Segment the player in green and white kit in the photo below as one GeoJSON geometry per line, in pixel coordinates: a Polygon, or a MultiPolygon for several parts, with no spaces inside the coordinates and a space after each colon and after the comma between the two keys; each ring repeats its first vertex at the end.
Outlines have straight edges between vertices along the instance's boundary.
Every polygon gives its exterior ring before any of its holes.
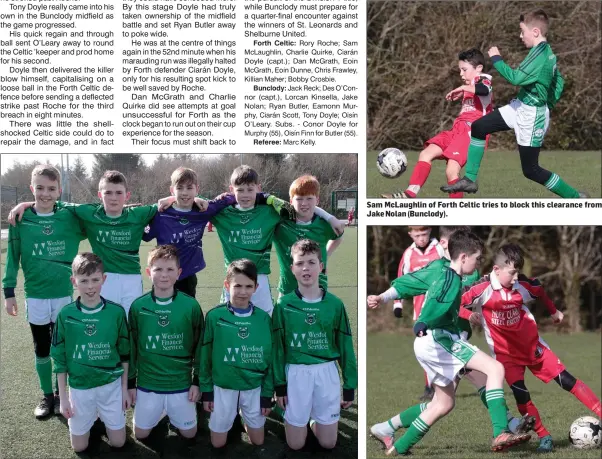
{"type": "MultiPolygon", "coordinates": [[[[102,200],[102,204],[77,204],[58,202],[57,207],[69,210],[81,221],[93,251],[103,260],[107,276],[102,292],[103,297],[123,306],[127,314],[133,300],[142,295],[142,281],[139,250],[145,228],[157,212],[157,205],[133,207],[124,207],[125,202],[129,199],[130,193],[127,189],[127,180],[119,171],[106,171],[100,180],[98,197],[102,200]]],[[[32,203],[24,203],[15,208],[16,212],[32,203]]]]}
{"type": "Polygon", "coordinates": [[[458,324],[462,285],[462,275],[471,273],[475,270],[483,248],[483,243],[477,236],[469,232],[459,230],[452,234],[449,241],[450,265],[428,289],[424,306],[414,326],[414,331],[417,337],[414,344],[414,350],[418,361],[426,372],[429,383],[433,386],[435,393],[433,399],[411,424],[405,434],[387,451],[387,455],[405,454],[426,434],[432,425],[451,411],[455,403],[455,381],[458,375],[464,368],[479,371],[487,375],[486,396],[487,404],[493,427],[492,450],[499,451],[529,440],[530,434],[512,434],[507,429],[507,408],[503,392],[504,371],[501,365],[486,354],[460,337],[461,329],[458,324]]]}
{"type": "Polygon", "coordinates": [[[86,238],[77,219],[65,210],[57,209],[55,203],[61,193],[60,184],[60,172],[50,165],[37,165],[32,172],[32,180],[30,188],[35,198],[35,205],[26,211],[22,219],[14,226],[9,226],[6,263],[3,282],[6,312],[12,316],[17,316],[17,305],[15,291],[20,263],[23,270],[26,312],[33,338],[35,357],[35,366],[43,398],[33,412],[37,418],[43,418],[51,413],[60,414],[59,405],[58,386],[53,394],[52,379],[52,365],[50,354],[52,330],[58,314],[61,308],[72,301],[71,264],[78,251],[80,241],[86,238]]]}
{"type": "Polygon", "coordinates": [[[296,179],[290,186],[289,195],[293,206],[296,212],[296,221],[288,220],[282,222],[276,229],[274,243],[279,263],[280,273],[278,288],[280,296],[293,292],[297,287],[297,281],[290,268],[292,261],[290,251],[292,246],[297,240],[306,239],[313,240],[319,244],[321,251],[321,259],[325,268],[320,275],[320,286],[327,290],[327,260],[334,252],[342,241],[343,230],[344,226],[340,225],[340,233],[327,221],[315,214],[316,206],[319,201],[320,185],[316,177],[305,175],[296,179]]]}
{"type": "Polygon", "coordinates": [[[489,48],[489,55],[496,70],[511,84],[520,87],[519,95],[507,105],[495,110],[474,122],[471,127],[471,138],[465,176],[452,185],[442,186],[441,190],[447,193],[464,191],[468,193],[475,193],[478,189],[476,181],[485,147],[485,140],[487,135],[495,132],[511,130],[515,131],[524,177],[543,185],[558,196],[565,198],[589,197],[585,193],[581,193],[564,182],[558,175],[539,166],[539,155],[544,136],[549,126],[549,110],[553,108],[561,96],[565,82],[557,67],[557,60],[546,38],[549,25],[548,15],[541,9],[520,16],[521,38],[526,47],[531,49],[517,69],[513,69],[504,62],[497,47],[489,48]]]}
{"type": "Polygon", "coordinates": [[[247,259],[240,259],[233,262],[228,266],[225,283],[230,299],[228,303],[219,305],[207,313],[200,359],[200,387],[203,394],[203,402],[205,410],[211,413],[209,424],[212,445],[218,449],[226,445],[228,431],[231,429],[239,408],[250,440],[255,445],[263,445],[265,417],[270,413],[273,390],[272,365],[272,329],[270,316],[263,310],[255,307],[250,299],[257,288],[257,269],[253,262],[247,259]]]}
{"type": "MultiPolygon", "coordinates": [[[[435,260],[419,270],[407,274],[392,281],[390,289],[379,295],[372,295],[367,298],[369,308],[376,309],[380,304],[397,298],[406,299],[426,293],[431,285],[437,281],[450,268],[450,263],[448,245],[450,236],[456,231],[470,232],[469,226],[441,226],[439,230],[439,242],[445,251],[445,257],[435,260]]],[[[409,408],[387,421],[376,424],[371,427],[371,434],[382,442],[387,450],[393,446],[395,432],[401,427],[408,428],[411,424],[427,407],[429,403],[420,403],[409,408]]],[[[486,397],[486,375],[478,371],[462,372],[462,376],[474,385],[484,406],[488,408],[486,397]]],[[[508,409],[507,414],[508,429],[514,433],[527,432],[533,428],[535,419],[531,416],[515,418],[508,409]]],[[[468,321],[459,318],[457,324],[460,330],[461,339],[468,340],[472,333],[471,327],[468,321]]],[[[461,280],[463,289],[472,285],[479,279],[479,274],[476,269],[472,274],[464,274],[461,280]]],[[[456,390],[461,379],[456,378],[455,384],[456,390]]]]}
{"type": "MultiPolygon", "coordinates": [[[[223,210],[211,220],[218,233],[224,253],[224,259],[226,268],[232,261],[239,259],[249,259],[256,265],[258,273],[258,287],[251,300],[253,304],[267,312],[271,316],[273,309],[273,301],[269,284],[270,264],[270,254],[275,230],[278,224],[292,217],[283,212],[286,216],[281,216],[272,205],[256,205],[256,196],[261,189],[258,173],[250,167],[242,165],[233,171],[230,181],[230,191],[234,193],[237,203],[223,210]]],[[[228,301],[228,292],[224,289],[222,300],[228,301]]],[[[267,199],[269,204],[276,198],[272,197],[267,199]]],[[[325,216],[330,217],[327,213],[321,211],[325,216]]]]}
{"type": "Polygon", "coordinates": [[[320,259],[321,250],[316,242],[305,239],[296,242],[291,249],[293,260],[291,268],[298,282],[298,289],[280,298],[274,311],[273,323],[274,337],[274,382],[279,406],[285,410],[285,425],[287,442],[290,448],[297,450],[302,448],[306,441],[308,421],[321,446],[328,449],[334,448],[337,440],[340,409],[347,409],[354,401],[354,391],[357,387],[357,367],[350,325],[344,305],[340,299],[321,288],[319,284],[319,273],[324,269],[320,259]],[[335,361],[339,362],[343,378],[343,398],[340,394],[340,379],[335,361]]]}
{"type": "Polygon", "coordinates": [[[114,447],[122,447],[126,441],[125,410],[129,408],[130,401],[127,389],[127,377],[130,348],[129,334],[125,312],[121,306],[100,297],[101,286],[105,279],[102,262],[99,257],[91,253],[84,253],[77,256],[73,262],[73,282],[79,293],[77,300],[63,308],[59,313],[53,334],[51,354],[54,362],[54,372],[58,375],[60,398],[60,412],[68,421],[72,447],[77,453],[85,450],[88,446],[90,431],[98,416],[105,425],[110,444],[114,447]],[[67,376],[69,385],[69,396],[66,392],[67,376]]]}
{"type": "Polygon", "coordinates": [[[203,328],[203,317],[200,305],[194,298],[173,288],[181,272],[176,247],[169,245],[161,245],[149,252],[146,272],[152,280],[153,290],[133,301],[129,314],[129,324],[131,332],[131,363],[128,385],[135,408],[133,421],[136,438],[141,439],[148,437],[152,430],[159,422],[165,411],[171,423],[186,438],[193,438],[197,433],[196,403],[199,399],[198,375],[200,342],[203,328]]]}

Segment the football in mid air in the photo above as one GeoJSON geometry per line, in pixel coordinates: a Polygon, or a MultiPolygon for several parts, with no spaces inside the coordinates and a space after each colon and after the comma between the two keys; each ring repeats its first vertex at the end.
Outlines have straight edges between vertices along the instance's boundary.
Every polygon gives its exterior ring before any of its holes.
{"type": "Polygon", "coordinates": [[[601,427],[600,422],[597,418],[590,416],[585,416],[577,419],[571,425],[569,432],[569,438],[570,442],[575,448],[582,449],[590,449],[600,447],[601,443],[602,428],[601,427]]]}
{"type": "Polygon", "coordinates": [[[379,153],[377,160],[377,167],[381,175],[388,178],[396,178],[405,172],[407,165],[407,159],[404,153],[400,150],[396,148],[387,148],[379,153]]]}

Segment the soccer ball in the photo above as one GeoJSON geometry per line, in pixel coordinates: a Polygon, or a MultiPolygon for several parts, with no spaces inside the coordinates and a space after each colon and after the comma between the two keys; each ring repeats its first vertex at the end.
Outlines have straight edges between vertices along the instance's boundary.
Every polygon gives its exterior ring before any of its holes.
{"type": "Polygon", "coordinates": [[[601,443],[602,430],[600,422],[597,418],[590,416],[584,416],[575,420],[570,427],[569,436],[570,443],[576,448],[581,449],[588,449],[600,447],[601,443]]]}
{"type": "Polygon", "coordinates": [[[407,159],[404,153],[398,149],[394,148],[387,148],[379,153],[377,160],[377,167],[381,175],[388,178],[397,178],[407,169],[407,159]]]}

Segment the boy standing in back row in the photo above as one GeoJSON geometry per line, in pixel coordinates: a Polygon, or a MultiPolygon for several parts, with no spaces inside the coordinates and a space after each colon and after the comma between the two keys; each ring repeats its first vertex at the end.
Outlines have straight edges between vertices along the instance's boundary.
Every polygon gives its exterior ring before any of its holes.
{"type": "Polygon", "coordinates": [[[489,48],[489,55],[496,70],[510,83],[521,88],[516,99],[474,122],[471,129],[471,136],[465,176],[455,183],[440,187],[443,192],[450,193],[461,192],[474,193],[479,189],[476,181],[484,152],[487,135],[495,132],[511,130],[515,131],[524,176],[544,186],[557,195],[563,198],[573,198],[588,197],[585,193],[581,193],[564,182],[558,175],[539,166],[539,155],[544,136],[549,126],[549,111],[558,101],[564,88],[564,80],[557,68],[557,60],[546,38],[549,26],[548,16],[543,10],[539,9],[520,16],[520,36],[526,47],[531,50],[517,69],[513,69],[504,62],[497,47],[489,48]]]}

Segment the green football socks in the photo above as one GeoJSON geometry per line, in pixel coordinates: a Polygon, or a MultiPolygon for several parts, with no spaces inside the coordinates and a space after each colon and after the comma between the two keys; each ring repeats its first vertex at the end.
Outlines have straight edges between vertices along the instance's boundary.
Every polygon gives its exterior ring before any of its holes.
{"type": "Polygon", "coordinates": [[[52,380],[52,365],[50,356],[41,358],[36,356],[35,359],[35,366],[37,374],[39,379],[40,387],[44,395],[53,395],[52,380]]]}
{"type": "Polygon", "coordinates": [[[397,430],[402,427],[407,429],[415,421],[422,412],[426,409],[427,403],[423,403],[412,406],[399,414],[395,416],[388,421],[389,425],[395,430],[397,430]]]}
{"type": "Polygon", "coordinates": [[[579,198],[579,192],[573,188],[565,182],[556,174],[553,172],[548,181],[543,185],[552,192],[559,196],[563,198],[579,198]]]}
{"type": "Polygon", "coordinates": [[[484,154],[486,141],[484,140],[471,137],[470,143],[467,155],[467,161],[465,169],[465,176],[474,182],[477,178],[480,167],[481,162],[484,154]]]}
{"type": "Polygon", "coordinates": [[[403,454],[407,453],[410,449],[424,437],[429,430],[430,426],[429,426],[418,416],[411,424],[405,434],[394,443],[394,447],[398,454],[403,454]]]}
{"type": "Polygon", "coordinates": [[[503,389],[493,389],[486,392],[486,401],[493,428],[493,437],[496,437],[507,429],[507,407],[504,395],[503,389]]]}

